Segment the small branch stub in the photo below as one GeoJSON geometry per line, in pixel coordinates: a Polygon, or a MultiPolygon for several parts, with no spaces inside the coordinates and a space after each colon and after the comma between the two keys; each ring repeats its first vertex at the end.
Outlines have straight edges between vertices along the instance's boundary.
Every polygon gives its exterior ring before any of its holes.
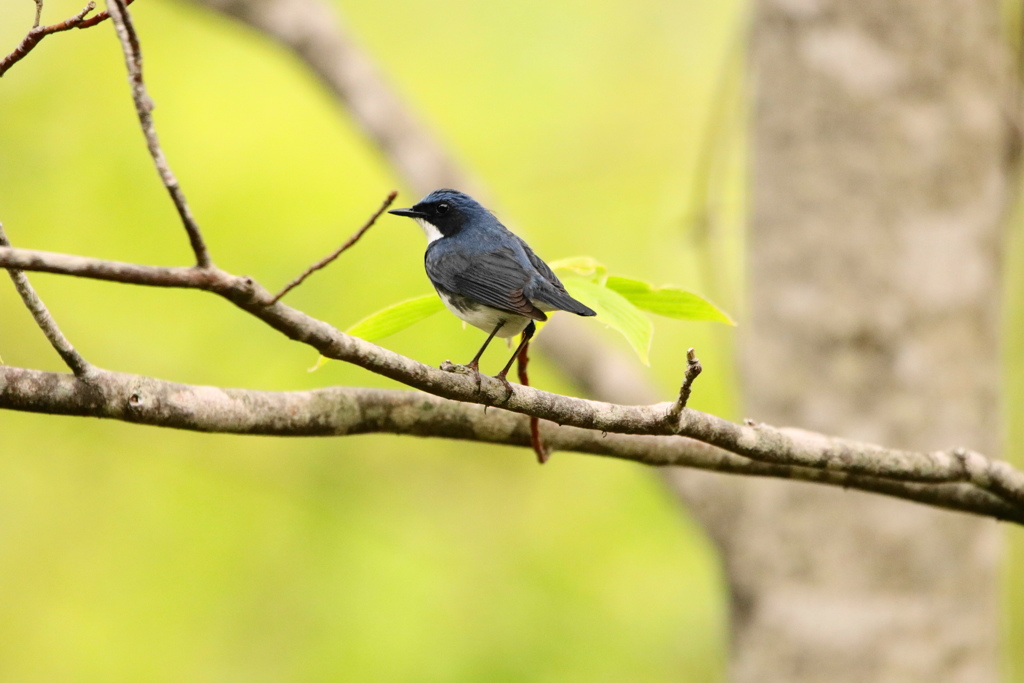
{"type": "Polygon", "coordinates": [[[669,413],[670,417],[678,417],[686,406],[691,393],[693,383],[702,371],[702,366],[699,360],[696,356],[694,348],[689,348],[687,352],[687,366],[684,377],[677,400],[672,406],[669,413]]]}

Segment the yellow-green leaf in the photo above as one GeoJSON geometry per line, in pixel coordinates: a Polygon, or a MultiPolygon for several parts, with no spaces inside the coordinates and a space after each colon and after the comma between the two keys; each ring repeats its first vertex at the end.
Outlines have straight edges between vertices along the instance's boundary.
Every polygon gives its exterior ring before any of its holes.
{"type": "Polygon", "coordinates": [[[624,336],[636,352],[643,363],[649,365],[649,354],[653,332],[653,322],[633,304],[619,293],[589,279],[576,276],[568,276],[562,280],[569,294],[596,311],[598,320],[618,331],[624,336]]]}
{"type": "Polygon", "coordinates": [[[579,256],[560,259],[548,264],[554,271],[562,271],[562,275],[571,274],[583,278],[602,285],[607,277],[607,268],[601,263],[589,256],[579,256]]]}
{"type": "Polygon", "coordinates": [[[712,303],[696,294],[671,286],[655,287],[648,283],[638,280],[616,276],[608,276],[606,283],[607,288],[615,291],[639,308],[663,316],[685,320],[697,320],[716,321],[731,325],[735,325],[732,319],[712,303]]]}
{"type": "Polygon", "coordinates": [[[437,295],[433,293],[397,303],[380,310],[361,320],[348,329],[345,333],[370,341],[376,341],[396,333],[426,318],[443,309],[443,304],[437,295]]]}
{"type": "MultiPolygon", "coordinates": [[[[434,314],[443,308],[443,304],[435,293],[398,302],[364,318],[349,328],[345,333],[370,341],[376,341],[396,333],[434,314]]],[[[317,362],[307,370],[312,373],[324,366],[330,359],[319,355],[317,362]]]]}

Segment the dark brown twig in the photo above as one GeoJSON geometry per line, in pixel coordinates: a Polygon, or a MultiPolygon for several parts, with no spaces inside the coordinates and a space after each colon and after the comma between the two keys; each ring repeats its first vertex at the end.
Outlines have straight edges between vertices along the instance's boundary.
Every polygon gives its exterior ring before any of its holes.
{"type": "MultiPolygon", "coordinates": [[[[20,270],[8,269],[8,273],[18,293],[37,324],[53,347],[76,376],[81,379],[87,379],[94,368],[80,355],[62,333],[49,311],[30,283],[27,276],[20,270]]],[[[11,246],[1,223],[0,226],[0,246],[7,247],[11,246]]]]}
{"type": "Polygon", "coordinates": [[[183,223],[196,259],[196,266],[207,269],[212,263],[200,230],[192,215],[184,195],[170,167],[159,143],[151,112],[154,105],[146,90],[142,72],[142,57],[139,42],[125,0],[109,0],[108,10],[122,46],[136,110],[151,157],[183,223]]]}
{"type": "Polygon", "coordinates": [[[59,23],[40,27],[39,23],[41,16],[42,2],[37,0],[35,22],[32,28],[14,50],[0,61],[0,78],[4,75],[12,66],[26,56],[42,39],[48,35],[76,28],[83,28],[86,21],[85,16],[95,9],[96,4],[92,0],[77,14],[59,23]]]}
{"type": "Polygon", "coordinates": [[[398,193],[393,190],[389,194],[378,210],[370,217],[364,225],[336,250],[327,256],[311,265],[301,274],[289,283],[272,298],[270,305],[275,304],[285,295],[300,284],[314,272],[325,267],[357,242],[369,229],[394,201],[398,193]]]}
{"type": "MultiPolygon", "coordinates": [[[[550,456],[550,452],[542,441],[540,436],[539,419],[534,416],[530,416],[529,422],[530,430],[530,444],[537,457],[539,464],[545,464],[550,456]]],[[[528,355],[529,345],[529,340],[524,345],[518,357],[518,374],[519,382],[524,386],[529,386],[529,381],[527,369],[529,361],[528,355]]]]}

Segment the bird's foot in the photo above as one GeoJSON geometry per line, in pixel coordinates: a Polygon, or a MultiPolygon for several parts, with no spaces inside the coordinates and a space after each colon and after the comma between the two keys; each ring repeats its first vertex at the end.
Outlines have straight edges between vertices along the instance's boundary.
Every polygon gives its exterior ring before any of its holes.
{"type": "Polygon", "coordinates": [[[501,402],[503,405],[508,403],[512,396],[514,392],[513,387],[504,374],[500,374],[493,377],[497,380],[503,384],[505,388],[507,393],[503,401],[501,402]]]}
{"type": "Polygon", "coordinates": [[[472,363],[465,365],[456,364],[446,359],[440,366],[440,370],[455,374],[470,375],[474,376],[476,381],[476,388],[477,394],[482,390],[482,377],[477,363],[472,363]]]}

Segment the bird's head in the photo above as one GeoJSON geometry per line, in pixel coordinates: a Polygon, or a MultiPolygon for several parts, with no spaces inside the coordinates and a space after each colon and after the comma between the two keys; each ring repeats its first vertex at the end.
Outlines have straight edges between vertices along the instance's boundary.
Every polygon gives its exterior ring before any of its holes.
{"type": "Polygon", "coordinates": [[[413,218],[423,229],[427,236],[429,242],[445,237],[453,236],[476,219],[493,220],[493,216],[472,197],[452,189],[440,189],[432,192],[411,208],[389,210],[391,214],[413,218]]]}

